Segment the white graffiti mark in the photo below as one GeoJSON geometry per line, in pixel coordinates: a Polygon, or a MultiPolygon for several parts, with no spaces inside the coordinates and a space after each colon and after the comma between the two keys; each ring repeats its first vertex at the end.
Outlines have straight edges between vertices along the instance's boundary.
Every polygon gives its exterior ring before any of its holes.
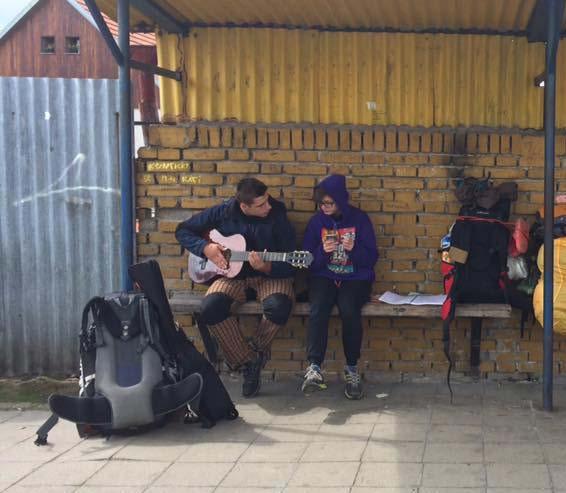
{"type": "Polygon", "coordinates": [[[72,191],[97,191],[107,193],[113,193],[119,196],[120,194],[120,190],[112,188],[92,186],[78,186],[74,187],[68,187],[61,189],[54,190],[46,192],[39,192],[33,195],[19,200],[13,203],[17,206],[30,202],[39,198],[45,198],[53,195],[65,193],[72,191]]]}
{"type": "MultiPolygon", "coordinates": [[[[57,180],[47,187],[46,190],[50,190],[58,184],[68,173],[75,165],[78,169],[85,161],[87,157],[82,153],[78,153],[72,161],[70,165],[65,168],[57,180]]],[[[44,191],[42,190],[40,193],[44,191]]]]}
{"type": "Polygon", "coordinates": [[[55,188],[73,168],[79,168],[86,161],[86,156],[82,153],[78,153],[70,164],[70,165],[66,167],[58,178],[52,183],[43,189],[33,194],[18,200],[13,203],[14,206],[19,206],[31,202],[35,200],[69,192],[80,191],[88,191],[110,193],[120,196],[120,190],[115,188],[95,186],[74,186],[55,189],[55,188]]]}

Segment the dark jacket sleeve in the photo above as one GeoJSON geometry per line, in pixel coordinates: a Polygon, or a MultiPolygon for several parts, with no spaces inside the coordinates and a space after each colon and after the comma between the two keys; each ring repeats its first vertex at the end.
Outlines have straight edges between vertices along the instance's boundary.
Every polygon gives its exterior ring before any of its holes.
{"type": "MultiPolygon", "coordinates": [[[[294,228],[288,219],[287,216],[285,207],[283,206],[280,213],[277,216],[274,229],[275,233],[275,241],[279,251],[286,252],[294,251],[296,247],[296,234],[294,228]]],[[[293,277],[295,273],[294,268],[289,264],[285,262],[273,262],[269,276],[276,278],[282,278],[293,277]]]]}
{"type": "Polygon", "coordinates": [[[211,230],[217,228],[222,219],[225,214],[227,205],[221,204],[201,212],[182,222],[177,226],[175,234],[177,241],[190,252],[195,255],[202,258],[204,257],[203,250],[208,243],[202,236],[211,230]]]}
{"type": "Polygon", "coordinates": [[[374,228],[369,217],[366,213],[362,212],[356,234],[356,237],[353,249],[350,256],[355,267],[373,268],[378,260],[378,253],[374,228]]]}
{"type": "Polygon", "coordinates": [[[323,249],[321,235],[321,231],[317,224],[316,216],[311,218],[306,228],[303,243],[303,249],[313,253],[313,262],[310,267],[311,271],[318,271],[324,268],[328,263],[330,257],[323,249]]]}

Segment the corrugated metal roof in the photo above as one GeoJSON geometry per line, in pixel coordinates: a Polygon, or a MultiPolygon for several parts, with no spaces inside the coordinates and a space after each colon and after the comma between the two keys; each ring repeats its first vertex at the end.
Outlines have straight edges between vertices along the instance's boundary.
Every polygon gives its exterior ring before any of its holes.
{"type": "MultiPolygon", "coordinates": [[[[543,91],[534,86],[533,79],[544,69],[544,46],[539,43],[528,43],[525,37],[392,33],[321,32],[309,30],[222,28],[195,28],[187,38],[170,34],[158,39],[159,64],[172,70],[184,65],[188,83],[165,82],[161,92],[163,119],[216,120],[233,119],[246,122],[296,122],[433,126],[481,125],[495,127],[541,128],[543,91]],[[377,110],[369,109],[368,102],[375,102],[377,110]]],[[[566,79],[560,71],[558,75],[557,100],[557,124],[566,128],[566,79]]],[[[566,49],[560,49],[558,67],[566,67],[566,49]]]]}
{"type": "MultiPolygon", "coordinates": [[[[536,0],[336,0],[154,0],[154,3],[180,21],[203,25],[239,25],[290,26],[306,28],[316,27],[330,29],[422,31],[435,30],[478,30],[502,32],[517,32],[525,30],[536,0]]],[[[116,0],[98,0],[99,7],[115,19],[116,15],[116,0]]],[[[141,22],[152,24],[152,20],[131,7],[131,24],[135,25],[141,22]]]]}

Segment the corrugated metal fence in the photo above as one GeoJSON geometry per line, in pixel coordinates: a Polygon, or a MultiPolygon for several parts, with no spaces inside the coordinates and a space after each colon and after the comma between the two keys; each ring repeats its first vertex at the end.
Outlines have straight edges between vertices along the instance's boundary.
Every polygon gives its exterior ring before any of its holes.
{"type": "Polygon", "coordinates": [[[118,84],[116,80],[95,80],[28,78],[0,78],[0,375],[9,376],[31,374],[63,375],[75,372],[78,365],[77,336],[82,308],[89,297],[119,288],[119,183],[117,119],[118,115],[118,84]]]}

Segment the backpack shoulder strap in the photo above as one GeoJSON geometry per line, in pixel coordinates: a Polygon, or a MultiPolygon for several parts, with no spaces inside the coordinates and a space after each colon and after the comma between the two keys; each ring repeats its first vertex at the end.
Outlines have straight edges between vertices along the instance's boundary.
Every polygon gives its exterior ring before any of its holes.
{"type": "Polygon", "coordinates": [[[450,379],[451,373],[453,366],[453,362],[450,353],[450,326],[455,314],[456,303],[452,302],[450,305],[450,310],[447,318],[443,320],[443,334],[442,338],[443,344],[443,351],[448,362],[448,366],[446,380],[450,395],[450,404],[454,403],[453,402],[453,391],[451,385],[450,379]]]}
{"type": "Polygon", "coordinates": [[[104,298],[96,296],[90,299],[85,306],[82,313],[80,333],[82,334],[87,329],[88,323],[88,317],[91,310],[92,310],[94,319],[98,318],[100,308],[100,304],[104,302],[104,298]]]}
{"type": "Polygon", "coordinates": [[[450,377],[453,364],[450,354],[450,325],[455,316],[455,312],[457,303],[457,291],[455,284],[458,273],[456,266],[442,262],[442,272],[444,279],[444,289],[446,297],[441,309],[441,318],[443,321],[443,350],[449,364],[447,372],[447,383],[450,393],[450,401],[452,404],[453,398],[453,393],[450,382],[450,377]]]}
{"type": "Polygon", "coordinates": [[[48,434],[53,427],[57,424],[59,419],[56,414],[52,414],[39,428],[36,433],[36,438],[34,442],[35,446],[42,446],[47,445],[47,440],[48,434]]]}
{"type": "MultiPolygon", "coordinates": [[[[93,316],[96,320],[98,316],[98,310],[97,306],[105,300],[101,297],[93,297],[88,301],[83,310],[79,335],[81,339],[87,330],[88,324],[88,319],[90,311],[93,310],[93,316]]],[[[53,413],[39,428],[36,433],[36,437],[34,444],[38,446],[47,445],[48,434],[51,430],[58,422],[59,418],[57,414],[53,413]]],[[[81,354],[83,350],[82,343],[79,348],[81,354]]]]}

